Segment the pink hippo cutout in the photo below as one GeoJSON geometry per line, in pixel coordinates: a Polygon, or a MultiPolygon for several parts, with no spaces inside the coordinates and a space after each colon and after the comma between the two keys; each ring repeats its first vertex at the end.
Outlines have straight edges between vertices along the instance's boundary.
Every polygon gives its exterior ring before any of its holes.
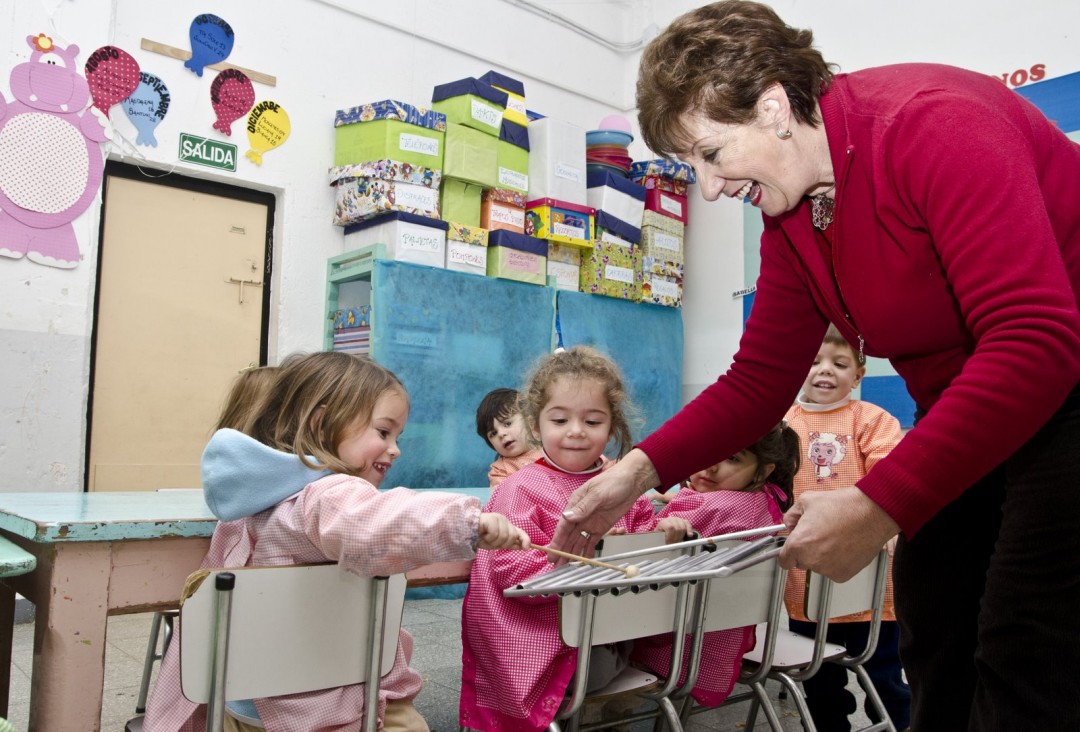
{"type": "Polygon", "coordinates": [[[849,436],[826,432],[812,431],[809,435],[810,441],[807,455],[814,468],[817,481],[822,482],[833,474],[832,467],[840,463],[845,457],[849,436]]]}
{"type": "Polygon", "coordinates": [[[0,255],[15,258],[25,257],[37,263],[60,268],[74,268],[79,262],[78,244],[71,221],[87,209],[99,189],[103,172],[103,159],[99,143],[111,138],[111,127],[97,108],[84,111],[90,97],[89,88],[75,61],[79,48],[74,43],[65,49],[55,45],[47,35],[27,36],[32,52],[30,60],[12,68],[9,82],[15,101],[7,102],[0,93],[0,255]]]}

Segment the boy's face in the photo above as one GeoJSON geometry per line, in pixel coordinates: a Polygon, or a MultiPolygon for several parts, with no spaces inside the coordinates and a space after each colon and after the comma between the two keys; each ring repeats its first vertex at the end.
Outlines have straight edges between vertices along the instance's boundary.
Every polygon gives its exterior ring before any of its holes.
{"type": "Polygon", "coordinates": [[[515,413],[509,416],[500,417],[495,420],[487,435],[488,441],[500,456],[510,458],[518,457],[532,449],[528,439],[524,421],[520,413],[515,413]]]}
{"type": "Polygon", "coordinates": [[[865,368],[858,365],[857,359],[850,346],[825,342],[820,348],[803,387],[804,399],[812,403],[826,405],[839,402],[848,397],[853,389],[858,385],[865,372],[865,368]]]}

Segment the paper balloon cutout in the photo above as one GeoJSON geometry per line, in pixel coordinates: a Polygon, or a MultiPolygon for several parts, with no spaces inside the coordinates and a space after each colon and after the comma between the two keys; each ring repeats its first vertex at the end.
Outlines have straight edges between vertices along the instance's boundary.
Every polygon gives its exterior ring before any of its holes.
{"type": "Polygon", "coordinates": [[[137,131],[136,144],[157,147],[157,142],[153,134],[155,128],[164,118],[169,108],[170,98],[168,89],[159,77],[146,72],[141,72],[139,84],[133,93],[121,103],[122,109],[137,131]]]}
{"type": "Polygon", "coordinates": [[[262,101],[249,113],[247,126],[250,148],[246,153],[246,157],[257,165],[261,165],[263,153],[279,146],[287,139],[291,130],[289,118],[284,109],[274,101],[262,101]]]}
{"type": "Polygon", "coordinates": [[[243,72],[236,69],[227,69],[220,72],[212,83],[210,92],[211,100],[217,119],[212,126],[227,135],[231,135],[231,122],[247,114],[255,101],[255,93],[251,80],[243,72]]]}
{"type": "Polygon", "coordinates": [[[203,73],[203,67],[222,61],[231,53],[234,41],[234,34],[230,25],[224,19],[212,14],[201,14],[192,21],[189,30],[189,38],[193,56],[183,64],[201,77],[203,73]]]}
{"type": "Polygon", "coordinates": [[[124,50],[111,46],[104,46],[91,53],[85,65],[85,76],[88,83],[94,106],[108,117],[111,106],[127,98],[136,89],[140,82],[140,68],[138,62],[124,50]]]}

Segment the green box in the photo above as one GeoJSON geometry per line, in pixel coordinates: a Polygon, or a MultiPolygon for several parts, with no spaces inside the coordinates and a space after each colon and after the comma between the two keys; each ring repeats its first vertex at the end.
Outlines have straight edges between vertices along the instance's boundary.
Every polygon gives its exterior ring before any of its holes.
{"type": "Polygon", "coordinates": [[[442,169],[444,177],[452,178],[489,188],[498,188],[498,138],[483,133],[469,127],[448,122],[445,141],[445,152],[442,169]]]}
{"type": "Polygon", "coordinates": [[[440,191],[440,209],[443,220],[450,221],[472,227],[481,227],[482,186],[451,178],[444,178],[440,191]]]}
{"type": "Polygon", "coordinates": [[[528,161],[529,151],[505,140],[499,140],[497,147],[498,187],[517,191],[528,194],[528,161]]]}
{"type": "Polygon", "coordinates": [[[443,169],[445,134],[441,131],[392,119],[376,119],[371,121],[359,122],[335,127],[334,166],[340,166],[384,159],[391,159],[426,168],[443,169]]]}
{"type": "Polygon", "coordinates": [[[471,77],[438,85],[433,89],[431,109],[445,115],[447,123],[453,123],[466,126],[495,137],[499,136],[508,98],[506,93],[496,89],[487,83],[471,77]]]}
{"type": "Polygon", "coordinates": [[[640,301],[642,288],[642,261],[639,247],[610,235],[601,240],[595,241],[592,249],[584,253],[580,273],[580,291],[633,301],[640,301]]]}

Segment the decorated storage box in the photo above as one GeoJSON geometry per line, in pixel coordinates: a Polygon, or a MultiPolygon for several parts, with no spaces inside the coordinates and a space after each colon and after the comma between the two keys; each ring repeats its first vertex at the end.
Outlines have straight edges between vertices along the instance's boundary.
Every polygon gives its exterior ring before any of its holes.
{"type": "Polygon", "coordinates": [[[484,189],[481,198],[480,226],[490,230],[503,229],[525,234],[526,213],[526,202],[523,194],[512,189],[484,189]]]}
{"type": "Polygon", "coordinates": [[[685,260],[684,248],[685,236],[685,225],[679,221],[668,216],[652,211],[644,211],[641,232],[641,244],[643,256],[682,264],[685,260]]]}
{"type": "Polygon", "coordinates": [[[683,224],[687,224],[687,197],[655,188],[653,189],[646,189],[645,208],[650,211],[654,211],[682,222],[683,224]]]}
{"type": "Polygon", "coordinates": [[[601,211],[596,214],[594,234],[594,240],[602,240],[606,237],[613,237],[619,242],[623,241],[636,245],[640,242],[641,230],[616,218],[605,212],[601,211]]]}
{"type": "Polygon", "coordinates": [[[587,206],[551,199],[539,199],[526,202],[526,216],[525,233],[538,238],[584,248],[591,247],[596,210],[587,206]]]}
{"type": "Polygon", "coordinates": [[[376,244],[384,244],[387,258],[441,268],[445,267],[447,232],[447,222],[403,212],[395,212],[346,227],[344,231],[345,252],[376,244]]]}
{"type": "Polygon", "coordinates": [[[587,205],[585,156],[586,158],[585,128],[550,117],[544,117],[530,122],[528,126],[530,147],[529,162],[529,199],[549,198],[579,205],[587,205]]]}
{"type": "Polygon", "coordinates": [[[496,230],[489,233],[488,245],[487,275],[500,278],[541,285],[546,284],[547,269],[546,265],[547,243],[540,239],[506,230],[496,230]]]}
{"type": "Polygon", "coordinates": [[[644,188],[625,178],[610,172],[590,172],[587,177],[587,195],[588,205],[596,210],[604,212],[636,228],[640,228],[645,205],[646,192],[644,188]]]}
{"type": "Polygon", "coordinates": [[[466,272],[483,276],[487,269],[488,239],[489,232],[482,228],[468,226],[454,222],[448,222],[446,253],[446,269],[466,272]]]}
{"type": "Polygon", "coordinates": [[[642,268],[641,301],[671,307],[681,307],[684,265],[679,263],[667,261],[648,256],[642,256],[642,268]]]}
{"type": "Polygon", "coordinates": [[[394,100],[385,100],[337,111],[335,119],[335,141],[334,166],[341,166],[385,159],[391,159],[417,167],[441,170],[443,166],[444,143],[446,119],[442,113],[417,107],[394,100]]]}
{"type": "Polygon", "coordinates": [[[641,293],[642,273],[640,249],[628,241],[624,240],[605,230],[601,238],[597,239],[591,249],[583,254],[579,290],[584,292],[633,301],[640,301],[641,293]]]}
{"type": "Polygon", "coordinates": [[[498,165],[498,138],[459,124],[447,123],[443,175],[447,178],[453,178],[489,188],[497,187],[498,165]]]}
{"type": "Polygon", "coordinates": [[[681,195],[687,195],[687,185],[686,181],[674,180],[658,176],[646,176],[630,179],[636,184],[646,189],[658,189],[681,195]]]}
{"type": "Polygon", "coordinates": [[[481,199],[483,190],[482,186],[451,178],[447,178],[443,180],[440,192],[441,212],[444,221],[452,221],[472,227],[481,227],[481,199]]]}
{"type": "Polygon", "coordinates": [[[504,113],[504,119],[523,126],[528,126],[528,117],[526,107],[524,86],[523,82],[492,70],[479,77],[480,81],[485,82],[507,94],[507,100],[504,113]]]}
{"type": "MultiPolygon", "coordinates": [[[[689,184],[697,181],[692,167],[685,163],[661,158],[651,160],[634,162],[631,166],[629,177],[636,182],[649,178],[662,178],[689,184]]],[[[684,187],[682,193],[686,193],[684,187]]]]}
{"type": "Polygon", "coordinates": [[[466,78],[460,80],[438,85],[434,88],[432,96],[432,109],[446,115],[447,122],[463,125],[496,137],[498,136],[507,102],[507,94],[493,87],[487,83],[474,78],[466,78]]]}
{"type": "Polygon", "coordinates": [[[528,190],[529,138],[527,128],[504,119],[499,137],[497,161],[498,169],[497,173],[498,187],[515,190],[527,195],[528,190]]]}
{"type": "Polygon", "coordinates": [[[580,272],[583,249],[553,242],[548,242],[547,273],[549,278],[554,278],[554,286],[558,289],[579,291],[580,272]]]}
{"type": "Polygon", "coordinates": [[[332,168],[329,173],[330,184],[336,188],[334,224],[344,226],[394,211],[402,211],[432,218],[439,218],[439,189],[442,176],[437,169],[419,168],[407,163],[390,160],[378,160],[365,163],[332,168]]]}

